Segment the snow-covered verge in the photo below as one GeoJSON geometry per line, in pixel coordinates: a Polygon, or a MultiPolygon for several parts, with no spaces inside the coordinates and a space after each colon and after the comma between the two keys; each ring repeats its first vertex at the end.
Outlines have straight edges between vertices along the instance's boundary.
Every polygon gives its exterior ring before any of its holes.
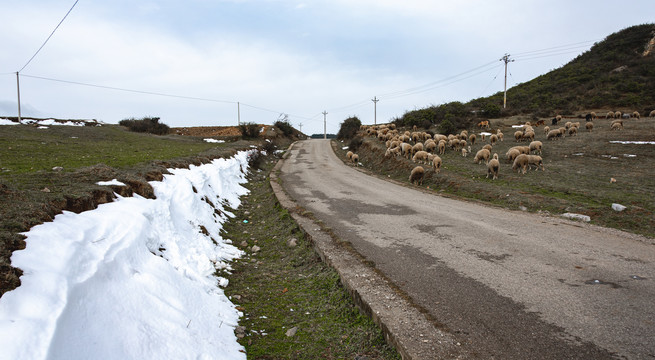
{"type": "Polygon", "coordinates": [[[11,120],[4,118],[0,118],[0,125],[35,125],[44,127],[51,126],[61,125],[62,126],[88,126],[89,123],[96,126],[100,126],[101,124],[95,120],[66,120],[46,119],[42,119],[22,118],[22,122],[15,122],[11,120]]]}
{"type": "Polygon", "coordinates": [[[219,235],[222,225],[232,215],[223,208],[227,205],[236,209],[240,204],[239,197],[249,192],[241,184],[245,183],[250,151],[243,151],[229,159],[218,159],[208,164],[184,169],[171,169],[161,182],[151,182],[156,194],[155,200],[139,197],[119,198],[114,202],[101,205],[96,209],[78,214],[66,212],[55,217],[55,221],[36,226],[26,233],[26,249],[12,253],[12,265],[24,271],[21,286],[3,295],[0,301],[0,359],[246,359],[245,354],[234,333],[240,314],[219,286],[227,286],[227,279],[216,277],[215,269],[229,269],[229,262],[243,253],[219,235]]]}

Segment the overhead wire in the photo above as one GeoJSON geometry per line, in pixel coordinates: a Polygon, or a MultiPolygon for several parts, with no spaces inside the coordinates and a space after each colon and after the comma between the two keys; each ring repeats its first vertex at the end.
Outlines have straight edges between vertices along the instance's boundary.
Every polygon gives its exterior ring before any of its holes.
{"type": "Polygon", "coordinates": [[[66,14],[43,43],[30,59],[27,62],[18,72],[22,72],[30,63],[37,55],[43,48],[50,39],[54,34],[59,27],[71,12],[78,2],[80,0],[76,0],[66,14]]]}

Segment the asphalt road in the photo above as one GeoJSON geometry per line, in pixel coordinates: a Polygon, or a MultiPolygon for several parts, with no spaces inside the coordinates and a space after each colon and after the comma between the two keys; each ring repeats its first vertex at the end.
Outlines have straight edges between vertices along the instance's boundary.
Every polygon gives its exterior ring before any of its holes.
{"type": "Polygon", "coordinates": [[[471,202],[454,200],[370,176],[343,163],[332,151],[328,140],[308,140],[296,144],[281,169],[280,177],[288,194],[327,225],[342,239],[348,241],[401,289],[443,330],[453,334],[461,345],[461,358],[531,359],[599,359],[619,357],[634,359],[655,359],[655,240],[557,218],[484,206],[471,202]]]}

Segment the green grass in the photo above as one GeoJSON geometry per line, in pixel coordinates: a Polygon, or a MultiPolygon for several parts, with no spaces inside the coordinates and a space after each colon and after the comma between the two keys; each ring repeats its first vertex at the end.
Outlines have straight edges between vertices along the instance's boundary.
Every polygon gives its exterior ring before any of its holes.
{"type": "Polygon", "coordinates": [[[211,149],[225,145],[210,144],[196,138],[173,136],[159,136],[130,132],[121,127],[112,124],[99,127],[91,127],[51,126],[47,129],[39,129],[33,126],[0,126],[0,174],[20,174],[52,169],[56,166],[62,166],[65,172],[102,163],[111,167],[120,168],[132,166],[148,161],[163,160],[195,155],[211,149]]]}
{"type": "Polygon", "coordinates": [[[242,206],[234,212],[236,216],[223,227],[228,237],[237,245],[248,243],[242,247],[249,254],[234,265],[229,277],[230,283],[226,290],[232,301],[242,307],[244,314],[240,324],[246,327],[246,336],[240,341],[246,348],[249,359],[352,359],[359,355],[371,359],[399,359],[397,353],[385,343],[382,333],[369,318],[359,312],[348,293],[343,287],[336,272],[323,263],[315,252],[311,243],[303,234],[285,209],[281,208],[272,192],[266,175],[272,166],[271,162],[264,164],[265,172],[254,174],[247,185],[252,193],[244,197],[242,206]],[[297,247],[287,247],[287,241],[292,238],[298,239],[297,247]],[[294,327],[298,329],[294,336],[288,337],[285,332],[294,327]],[[254,253],[250,250],[253,245],[261,247],[261,251],[254,253]]]}
{"type": "MultiPolygon", "coordinates": [[[[430,170],[426,173],[423,186],[443,194],[476,200],[511,209],[524,207],[533,212],[546,212],[557,215],[566,212],[572,212],[590,215],[594,224],[621,229],[651,237],[655,235],[655,145],[635,145],[611,144],[610,140],[655,141],[655,123],[652,119],[628,120],[624,131],[609,131],[609,120],[596,120],[594,131],[589,133],[582,129],[576,137],[569,137],[556,141],[547,141],[542,127],[536,129],[536,139],[544,143],[543,157],[546,171],[529,171],[525,176],[512,171],[511,166],[505,159],[505,154],[511,146],[529,144],[515,142],[511,125],[519,123],[516,118],[491,120],[494,131],[500,127],[505,135],[505,140],[496,144],[491,153],[499,153],[501,165],[499,180],[486,179],[487,168],[484,164],[478,165],[473,162],[474,153],[484,145],[480,141],[472,146],[472,154],[465,158],[451,150],[442,155],[443,167],[439,175],[430,170]],[[612,202],[628,206],[627,210],[617,213],[611,209],[612,202]],[[610,178],[615,178],[618,182],[610,184],[610,178]],[[637,155],[629,159],[624,154],[637,155]],[[609,156],[619,157],[612,160],[609,156]]],[[[407,183],[409,173],[416,164],[403,158],[384,159],[385,144],[368,136],[358,152],[361,162],[372,172],[407,183]]],[[[334,146],[339,155],[345,158],[344,142],[334,146]]]]}

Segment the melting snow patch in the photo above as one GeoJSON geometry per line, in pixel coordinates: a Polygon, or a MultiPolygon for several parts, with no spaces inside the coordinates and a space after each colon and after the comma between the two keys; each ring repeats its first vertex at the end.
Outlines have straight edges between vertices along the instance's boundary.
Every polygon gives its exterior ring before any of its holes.
{"type": "Polygon", "coordinates": [[[623,154],[624,157],[631,158],[636,158],[637,156],[638,155],[630,154],[623,154]]]}
{"type": "Polygon", "coordinates": [[[562,217],[573,220],[578,220],[586,222],[590,222],[590,217],[585,215],[572,213],[565,213],[561,215],[562,217]]]}
{"type": "Polygon", "coordinates": [[[481,132],[480,135],[491,136],[492,134],[493,133],[485,132],[481,132]]]}
{"type": "Polygon", "coordinates": [[[525,125],[512,125],[512,128],[521,128],[525,127],[525,125]]]}
{"type": "Polygon", "coordinates": [[[349,146],[345,146],[341,148],[343,149],[341,150],[345,150],[349,148],[349,146]]]}
{"type": "Polygon", "coordinates": [[[8,119],[2,118],[0,118],[0,125],[19,125],[20,123],[12,121],[8,119]]]}
{"type": "Polygon", "coordinates": [[[627,207],[623,205],[617,203],[613,203],[611,206],[614,211],[620,212],[626,209],[627,207]]]}
{"type": "Polygon", "coordinates": [[[12,253],[12,265],[22,269],[21,286],[4,294],[0,302],[0,359],[89,359],[93,358],[114,359],[246,359],[246,355],[234,332],[241,314],[218,286],[227,285],[227,280],[214,275],[217,269],[229,269],[229,261],[242,256],[243,252],[221,237],[222,226],[232,215],[226,208],[239,208],[239,197],[249,191],[240,185],[245,182],[249,151],[243,151],[228,159],[216,159],[210,163],[185,169],[169,169],[163,180],[151,182],[156,198],[120,197],[114,202],[99,205],[97,209],[78,214],[66,211],[56,216],[54,221],[36,226],[26,233],[26,248],[12,253]]]}
{"type": "Polygon", "coordinates": [[[109,186],[113,185],[118,186],[125,186],[127,185],[121,182],[116,179],[113,179],[109,181],[101,181],[96,183],[97,185],[104,186],[109,186]]]}
{"type": "Polygon", "coordinates": [[[211,138],[206,138],[202,140],[206,141],[204,142],[213,143],[225,143],[225,141],[223,140],[218,140],[211,138]]]}
{"type": "Polygon", "coordinates": [[[655,141],[609,141],[610,143],[619,144],[629,144],[648,145],[655,145],[655,141]]]}
{"type": "Polygon", "coordinates": [[[574,153],[576,154],[572,154],[572,156],[582,156],[585,154],[583,153],[574,153]]]}

